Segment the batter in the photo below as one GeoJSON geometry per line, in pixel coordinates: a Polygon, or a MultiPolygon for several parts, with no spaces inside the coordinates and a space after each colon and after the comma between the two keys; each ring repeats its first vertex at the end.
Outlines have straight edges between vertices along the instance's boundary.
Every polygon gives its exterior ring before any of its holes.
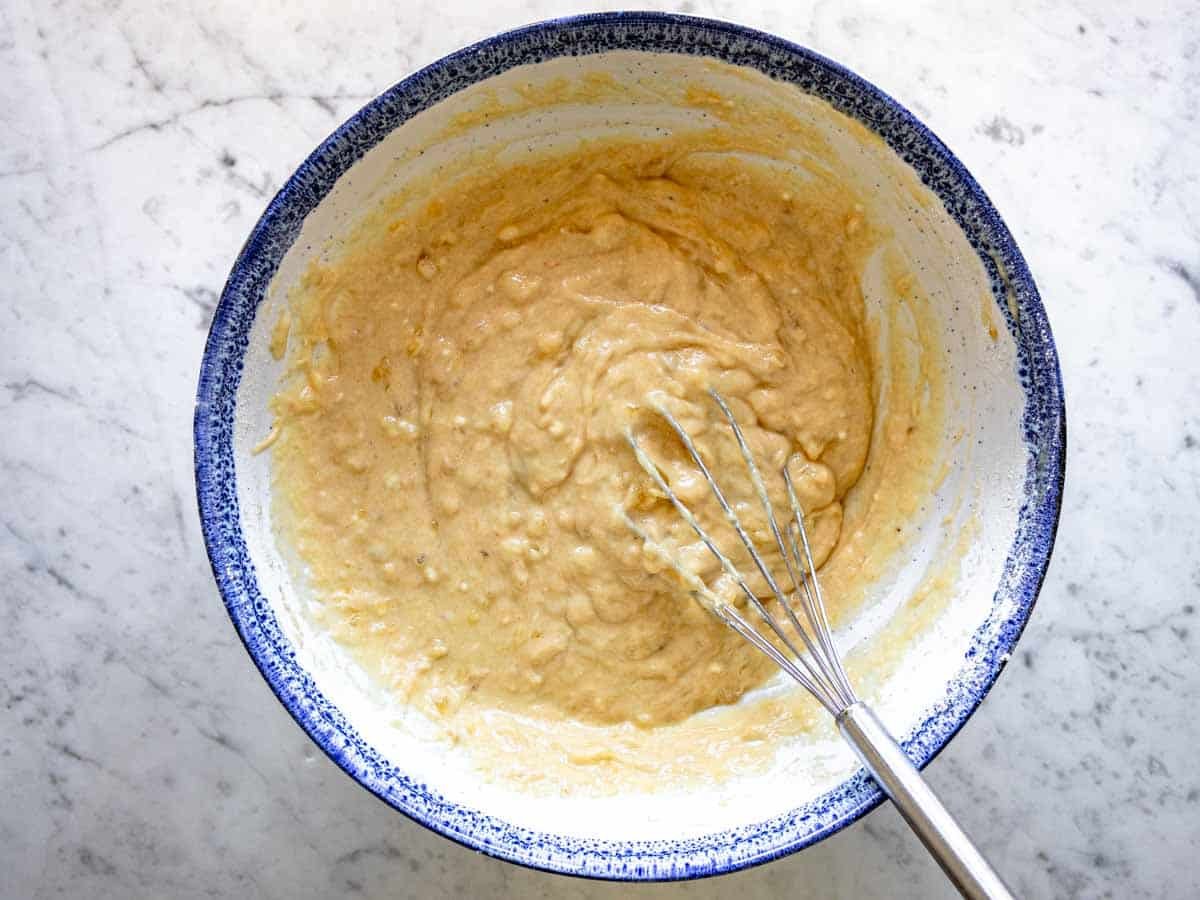
{"type": "Polygon", "coordinates": [[[330,261],[312,265],[276,329],[274,350],[288,354],[289,374],[274,401],[279,438],[271,450],[280,533],[303,562],[321,622],[386,689],[443,724],[446,738],[470,745],[507,776],[527,781],[553,776],[557,764],[663,772],[709,757],[727,759],[729,741],[755,741],[808,720],[799,698],[728,707],[776,673],[773,665],[689,598],[671,572],[627,527],[626,513],[717,589],[733,593],[702,545],[639,468],[624,437],[634,430],[681,494],[716,528],[710,492],[649,405],[660,401],[685,423],[765,548],[768,536],[737,450],[706,391],[713,386],[730,402],[782,506],[787,506],[778,470],[789,457],[829,596],[854,604],[871,548],[901,520],[910,500],[932,430],[913,425],[923,402],[915,388],[879,409],[883,377],[858,278],[880,241],[854,195],[831,178],[789,178],[720,137],[704,133],[642,142],[593,142],[570,153],[475,174],[418,208],[384,207],[330,261]]]}

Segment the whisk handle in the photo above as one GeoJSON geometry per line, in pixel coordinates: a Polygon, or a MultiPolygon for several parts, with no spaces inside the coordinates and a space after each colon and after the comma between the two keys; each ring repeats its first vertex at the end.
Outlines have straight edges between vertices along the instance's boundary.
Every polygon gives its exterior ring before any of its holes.
{"type": "Polygon", "coordinates": [[[840,732],[963,897],[973,900],[1012,900],[1013,896],[1002,880],[940,801],[926,781],[876,715],[865,703],[857,702],[846,709],[836,718],[840,732]]]}

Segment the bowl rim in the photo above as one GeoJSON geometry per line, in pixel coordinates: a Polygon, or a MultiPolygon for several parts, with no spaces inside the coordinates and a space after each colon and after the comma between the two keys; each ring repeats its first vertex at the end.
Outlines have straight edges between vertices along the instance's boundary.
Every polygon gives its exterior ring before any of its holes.
{"type": "Polygon", "coordinates": [[[393,85],[345,121],[308,156],[273,198],[240,251],[217,305],[201,362],[193,427],[197,499],[206,551],[226,608],[245,648],[284,707],[330,759],[374,795],[422,825],[469,848],[534,869],[620,881],[679,880],[726,873],[764,863],[812,845],[862,817],[881,802],[883,794],[863,770],[814,801],[763,822],[683,840],[623,841],[586,839],[537,832],[444,800],[431,786],[415,783],[363,741],[300,666],[254,576],[254,565],[241,530],[232,437],[242,365],[254,316],[283,254],[294,241],[305,218],[356,160],[406,120],[468,86],[511,68],[562,56],[633,50],[706,56],[753,68],[824,99],[883,138],[942,201],[978,254],[993,283],[993,294],[1015,342],[1026,407],[1022,422],[1028,457],[1022,507],[991,613],[973,636],[963,664],[942,698],[900,743],[920,768],[938,754],[977,708],[1002,672],[1027,622],[1045,576],[1057,530],[1065,476],[1066,418],[1059,361],[1044,308],[1024,257],[984,191],[949,149],[903,106],[869,82],[818,53],[773,35],[724,21],[661,12],[608,12],[555,18],[507,31],[449,54],[393,85]]]}

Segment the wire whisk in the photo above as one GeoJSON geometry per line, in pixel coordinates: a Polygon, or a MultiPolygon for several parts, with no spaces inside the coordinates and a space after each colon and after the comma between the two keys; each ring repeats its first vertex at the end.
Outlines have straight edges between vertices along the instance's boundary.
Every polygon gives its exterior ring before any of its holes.
{"type": "Polygon", "coordinates": [[[764,600],[676,491],[630,429],[626,436],[639,464],[736,585],[766,630],[757,629],[735,604],[722,597],[622,509],[626,524],[675,572],[699,602],[796,680],[833,716],[843,737],[964,897],[972,900],[1009,898],[1013,895],[934,793],[874,712],[855,694],[835,647],[802,510],[786,460],[781,473],[791,514],[781,527],[764,479],[743,432],[726,400],[715,389],[709,392],[732,431],[787,577],[782,586],[686,429],[663,404],[651,401],[650,408],[673,430],[708,485],[726,519],[767,587],[768,600],[764,600]],[[769,609],[773,599],[783,616],[769,609]]]}

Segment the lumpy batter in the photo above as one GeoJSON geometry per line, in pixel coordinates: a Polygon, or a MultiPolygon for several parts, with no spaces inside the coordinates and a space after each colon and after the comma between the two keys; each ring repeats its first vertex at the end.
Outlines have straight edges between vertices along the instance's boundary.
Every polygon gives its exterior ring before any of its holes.
{"type": "MultiPolygon", "coordinates": [[[[768,536],[735,447],[706,391],[715,387],[730,402],[764,470],[774,475],[791,456],[818,564],[826,561],[831,597],[847,596],[873,534],[896,509],[881,481],[847,503],[871,455],[885,454],[881,468],[903,469],[910,426],[902,412],[891,428],[875,428],[880,379],[858,277],[879,240],[853,195],[830,178],[791,179],[704,134],[635,143],[606,142],[464,179],[416,209],[382,208],[331,261],[312,265],[275,332],[275,350],[288,353],[289,376],[274,401],[279,437],[272,450],[280,526],[306,571],[322,622],[387,689],[446,725],[447,734],[470,743],[486,730],[493,749],[555,734],[556,754],[574,763],[613,761],[622,746],[646,760],[695,727],[711,734],[716,726],[696,713],[733,703],[774,674],[774,666],[694,602],[623,520],[627,514],[719,590],[731,591],[705,549],[638,467],[625,438],[637,432],[680,494],[716,527],[710,493],[650,405],[661,402],[685,423],[764,547],[768,536]]],[[[507,768],[530,778],[546,769],[534,758],[507,768]]],[[[771,477],[776,503],[785,507],[781,480],[771,477]]]]}

